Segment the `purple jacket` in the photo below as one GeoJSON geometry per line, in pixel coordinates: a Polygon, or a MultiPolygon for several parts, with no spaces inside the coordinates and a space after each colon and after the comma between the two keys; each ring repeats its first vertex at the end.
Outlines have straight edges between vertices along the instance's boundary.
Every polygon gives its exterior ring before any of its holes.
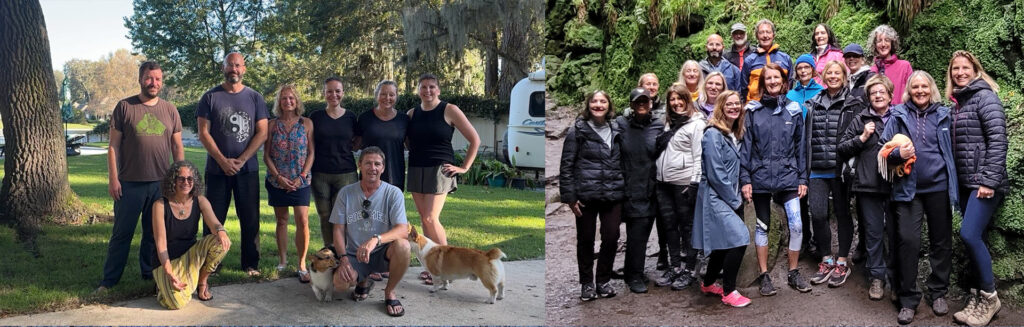
{"type": "Polygon", "coordinates": [[[913,71],[910,63],[905,60],[901,60],[895,55],[891,55],[887,58],[875,58],[874,63],[871,67],[871,71],[878,73],[882,73],[891,80],[894,85],[894,90],[891,105],[897,105],[903,103],[902,97],[910,76],[913,71]]]}

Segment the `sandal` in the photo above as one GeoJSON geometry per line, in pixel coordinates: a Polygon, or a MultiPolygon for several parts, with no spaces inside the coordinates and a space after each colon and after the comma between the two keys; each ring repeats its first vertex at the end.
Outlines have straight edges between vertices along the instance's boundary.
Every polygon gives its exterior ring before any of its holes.
{"type": "Polygon", "coordinates": [[[369,275],[368,278],[375,281],[383,281],[383,278],[381,273],[373,273],[369,275]]]}
{"type": "Polygon", "coordinates": [[[283,272],[286,268],[287,263],[283,264],[280,264],[276,266],[276,269],[279,274],[283,272]]]}
{"type": "Polygon", "coordinates": [[[374,285],[374,280],[368,280],[368,285],[364,287],[357,284],[352,294],[352,300],[358,302],[366,300],[368,296],[374,285]]]}
{"type": "Polygon", "coordinates": [[[208,301],[212,299],[213,297],[212,293],[209,290],[209,285],[207,284],[198,284],[197,287],[197,298],[202,301],[208,301]],[[205,293],[209,295],[209,296],[204,298],[203,295],[205,293]]]}
{"type": "Polygon", "coordinates": [[[383,272],[379,274],[381,275],[380,276],[385,279],[389,279],[390,277],[390,276],[389,272],[383,272]]]}
{"type": "Polygon", "coordinates": [[[250,277],[260,277],[261,275],[260,271],[254,268],[247,268],[246,270],[246,274],[250,277]]]}
{"type": "Polygon", "coordinates": [[[302,270],[298,270],[297,272],[300,283],[310,283],[310,276],[308,271],[302,270]]]}
{"type": "Polygon", "coordinates": [[[428,271],[424,271],[420,274],[419,278],[427,285],[434,285],[432,276],[428,271]]]}
{"type": "Polygon", "coordinates": [[[404,315],[405,311],[404,307],[398,299],[385,299],[386,312],[393,317],[400,317],[404,315]],[[398,308],[402,309],[399,311],[394,311],[398,308]]]}

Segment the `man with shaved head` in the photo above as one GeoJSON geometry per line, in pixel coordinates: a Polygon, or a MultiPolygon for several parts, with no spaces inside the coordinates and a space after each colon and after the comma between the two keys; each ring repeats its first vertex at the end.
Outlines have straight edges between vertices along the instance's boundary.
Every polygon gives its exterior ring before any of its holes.
{"type": "MultiPolygon", "coordinates": [[[[258,92],[242,84],[242,79],[246,71],[244,55],[234,51],[225,57],[222,68],[224,82],[208,91],[202,96],[196,108],[198,136],[208,153],[205,173],[206,195],[218,220],[224,224],[233,193],[235,200],[235,211],[241,230],[241,268],[250,276],[258,276],[259,250],[259,213],[260,199],[259,166],[255,154],[267,138],[267,120],[268,114],[264,97],[258,92]]],[[[204,235],[211,233],[204,225],[204,235]]]]}
{"type": "Polygon", "coordinates": [[[738,68],[723,57],[724,42],[722,37],[717,34],[712,34],[707,38],[706,45],[706,49],[707,57],[700,61],[699,65],[705,76],[714,71],[720,72],[724,75],[728,89],[736,91],[743,87],[741,84],[740,71],[738,68]]]}

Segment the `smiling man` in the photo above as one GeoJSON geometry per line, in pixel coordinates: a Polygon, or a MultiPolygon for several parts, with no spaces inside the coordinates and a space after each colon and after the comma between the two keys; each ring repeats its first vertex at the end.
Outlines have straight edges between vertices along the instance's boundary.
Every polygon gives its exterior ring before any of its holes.
{"type": "Polygon", "coordinates": [[[774,42],[776,32],[774,23],[767,19],[762,19],[755,24],[755,30],[758,45],[755,51],[747,55],[744,60],[741,73],[742,85],[746,87],[739,91],[744,95],[747,101],[760,99],[760,95],[758,91],[758,80],[763,71],[763,67],[769,63],[774,63],[779,65],[783,70],[783,78],[787,80],[792,80],[794,76],[793,66],[793,62],[790,56],[786,53],[780,50],[778,44],[774,42]]]}
{"type": "Polygon", "coordinates": [[[160,197],[160,182],[165,171],[170,167],[172,153],[174,161],[185,160],[181,135],[182,125],[177,109],[173,104],[159,98],[163,76],[161,66],[152,60],[140,64],[139,77],[140,93],[119,101],[112,113],[108,154],[108,192],[114,201],[114,226],[103,271],[103,279],[97,291],[103,291],[117,284],[122,276],[138,220],[141,212],[143,238],[140,245],[139,260],[142,279],[152,279],[155,257],[155,247],[152,231],[151,204],[160,197]]]}

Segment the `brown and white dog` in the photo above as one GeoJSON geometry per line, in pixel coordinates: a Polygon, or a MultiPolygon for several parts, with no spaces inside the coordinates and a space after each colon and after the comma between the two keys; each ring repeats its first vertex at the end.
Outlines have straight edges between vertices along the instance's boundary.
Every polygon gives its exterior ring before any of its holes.
{"type": "Polygon", "coordinates": [[[311,270],[311,286],[318,301],[325,302],[333,301],[333,293],[334,289],[333,280],[333,275],[335,270],[339,265],[339,261],[335,256],[335,252],[330,247],[325,247],[320,250],[312,257],[311,270]]]}
{"type": "Polygon", "coordinates": [[[505,273],[503,265],[500,259],[507,256],[499,249],[494,248],[486,252],[480,250],[441,245],[437,244],[423,235],[417,233],[415,227],[411,226],[408,238],[412,252],[416,255],[421,263],[434,277],[435,282],[431,292],[435,292],[439,289],[447,290],[451,280],[466,278],[473,280],[479,279],[482,284],[490,293],[490,298],[485,302],[491,304],[504,298],[505,273]]]}

